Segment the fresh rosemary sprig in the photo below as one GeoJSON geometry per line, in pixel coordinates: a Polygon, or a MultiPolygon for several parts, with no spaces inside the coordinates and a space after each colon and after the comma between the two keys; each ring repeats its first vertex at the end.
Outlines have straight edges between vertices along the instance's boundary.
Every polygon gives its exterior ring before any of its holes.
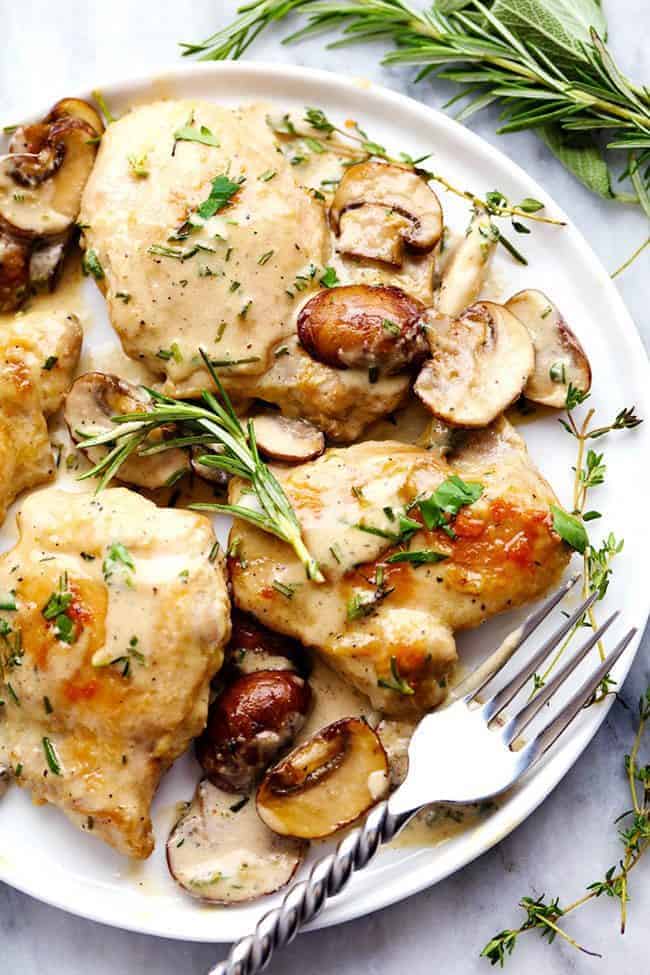
{"type": "Polygon", "coordinates": [[[152,412],[136,412],[112,417],[117,428],[83,441],[83,448],[104,445],[110,446],[106,456],[79,478],[101,477],[97,490],[101,490],[134,452],[153,453],[191,443],[220,450],[199,457],[199,463],[221,470],[250,482],[257,507],[245,505],[195,504],[192,508],[229,514],[247,521],[287,542],[303,564],[308,578],[317,582],[325,581],[320,568],[303,541],[300,525],[289,500],[270,469],[259,456],[252,422],[243,428],[209,358],[201,349],[201,357],[215,385],[219,398],[209,391],[202,391],[203,405],[169,398],[151,389],[147,389],[153,401],[152,412]],[[152,432],[172,424],[175,429],[175,436],[151,448],[142,445],[152,432]]]}
{"type": "Polygon", "coordinates": [[[626,820],[626,827],[619,829],[619,837],[623,845],[623,855],[619,862],[608,869],[602,878],[586,887],[587,893],[564,908],[560,906],[558,896],[547,903],[544,895],[534,900],[529,897],[522,898],[518,905],[526,912],[526,918],[518,928],[502,930],[488,942],[480,954],[494,964],[503,967],[523,933],[536,929],[551,943],[557,935],[579,950],[591,955],[597,954],[579,945],[557,922],[594,899],[604,895],[619,901],[622,934],[626,930],[629,874],[639,862],[650,846],[650,765],[639,764],[639,753],[647,723],[650,719],[650,685],[639,703],[639,721],[630,754],[624,756],[624,765],[630,792],[631,806],[616,822],[626,820]]]}
{"type": "MultiPolygon", "coordinates": [[[[568,543],[583,556],[583,598],[596,591],[600,602],[605,596],[612,572],[612,559],[623,550],[623,542],[609,532],[598,548],[590,542],[586,525],[601,518],[600,512],[587,508],[590,491],[604,483],[607,469],[602,452],[598,453],[589,446],[590,441],[598,439],[613,431],[634,429],[643,421],[635,414],[634,407],[621,410],[610,423],[604,426],[591,426],[595,411],[590,407],[581,422],[575,416],[575,409],[590,397],[570,384],[566,395],[566,419],[562,418],[558,421],[577,442],[577,457],[574,469],[572,510],[570,514],[563,513],[567,523],[563,525],[554,520],[554,526],[568,543]]],[[[586,617],[578,621],[570,631],[543,673],[534,675],[531,696],[544,686],[549,676],[580,629],[587,624],[595,631],[598,627],[593,605],[587,612],[586,617]]],[[[594,700],[599,700],[611,691],[611,680],[605,677],[594,700]]],[[[601,659],[606,658],[603,644],[600,640],[598,646],[601,659]]]]}
{"type": "Polygon", "coordinates": [[[391,41],[396,48],[385,56],[384,64],[421,64],[417,80],[433,75],[461,84],[460,92],[452,101],[469,98],[458,117],[463,121],[491,103],[498,102],[503,108],[500,133],[532,129],[538,132],[562,164],[595,193],[626,202],[640,203],[650,216],[649,198],[650,128],[650,92],[646,86],[635,85],[622,74],[602,40],[608,28],[598,0],[557,0],[551,5],[543,0],[436,0],[421,10],[406,0],[254,0],[239,8],[239,18],[198,44],[183,44],[183,54],[216,60],[240,57],[263,30],[295,13],[308,17],[306,26],[286,39],[291,41],[334,28],[341,28],[343,37],[331,46],[380,40],[391,41]],[[635,193],[614,192],[609,169],[596,136],[606,136],[606,150],[623,149],[631,153],[627,174],[632,177],[635,193]]]}

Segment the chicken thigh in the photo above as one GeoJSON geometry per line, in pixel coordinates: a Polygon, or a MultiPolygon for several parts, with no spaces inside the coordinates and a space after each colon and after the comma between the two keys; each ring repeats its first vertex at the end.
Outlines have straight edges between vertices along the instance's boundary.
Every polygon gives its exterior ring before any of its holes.
{"type": "Polygon", "coordinates": [[[37,301],[32,309],[14,316],[4,316],[0,324],[0,522],[4,519],[8,507],[21,491],[51,479],[55,472],[55,463],[47,427],[47,418],[59,408],[70,385],[80,355],[82,330],[77,317],[62,310],[48,309],[44,312],[37,301]]]}
{"type": "MultiPolygon", "coordinates": [[[[558,581],[570,558],[569,548],[554,531],[549,506],[557,499],[529,459],[524,443],[504,419],[485,431],[471,435],[457,452],[444,459],[434,451],[396,442],[369,442],[329,451],[313,462],[277,473],[303,527],[303,536],[326,576],[325,584],[310,582],[288,546],[242,520],[234,522],[231,538],[231,573],[235,603],[272,628],[312,645],[380,710],[397,715],[416,715],[438,703],[457,657],[453,631],[478,625],[493,615],[537,598],[558,581]],[[448,495],[467,496],[454,517],[436,517],[442,484],[448,495]]],[[[235,482],[230,491],[235,498],[240,489],[235,482]]]]}
{"type": "Polygon", "coordinates": [[[100,495],[69,494],[50,487],[27,498],[18,515],[20,538],[15,548],[0,557],[0,674],[3,681],[0,711],[0,763],[13,769],[16,782],[30,790],[35,801],[55,804],[82,829],[89,830],[121,852],[135,858],[147,858],[153,847],[150,805],[162,774],[202,730],[206,720],[210,679],[219,669],[230,630],[229,601],[213,532],[207,519],[192,512],[160,508],[136,494],[120,488],[107,490],[100,495]]]}

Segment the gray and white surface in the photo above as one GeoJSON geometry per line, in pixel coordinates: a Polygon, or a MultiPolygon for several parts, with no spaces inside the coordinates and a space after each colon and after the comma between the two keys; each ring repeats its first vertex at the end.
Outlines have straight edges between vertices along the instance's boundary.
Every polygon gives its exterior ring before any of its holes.
{"type": "MultiPolygon", "coordinates": [[[[616,702],[600,732],[576,766],[534,815],[496,848],[439,886],[368,918],[304,936],[276,958],[270,970],[276,975],[304,972],[308,975],[402,975],[423,975],[443,969],[451,975],[489,972],[489,964],[477,956],[485,941],[501,928],[516,926],[522,914],[515,905],[522,895],[556,894],[570,902],[619,857],[614,818],[625,808],[627,797],[621,762],[634,730],[635,702],[650,680],[649,641],[647,633],[622,694],[632,711],[616,702]]],[[[62,0],[56,5],[46,0],[0,1],[0,124],[16,121],[26,111],[100,81],[179,65],[177,40],[198,40],[233,18],[235,0],[62,0]]],[[[222,953],[219,946],[164,941],[112,929],[66,915],[0,884],[0,956],[3,970],[21,975],[134,975],[143,971],[171,975],[201,975],[222,953]]],[[[649,970],[650,865],[642,865],[632,880],[627,934],[619,936],[615,904],[602,897],[568,922],[572,936],[605,956],[601,963],[560,942],[550,948],[533,933],[524,937],[507,967],[512,973],[560,975],[598,970],[629,975],[649,970]]],[[[635,209],[596,199],[569,177],[531,133],[502,137],[494,136],[496,113],[486,112],[472,120],[472,128],[519,163],[550,192],[588,238],[607,269],[614,270],[648,234],[647,223],[635,209]]],[[[380,45],[325,52],[320,41],[286,47],[279,44],[286,27],[261,39],[247,56],[271,62],[285,61],[370,79],[440,108],[449,94],[440,83],[412,85],[412,71],[379,68],[380,45]]],[[[645,0],[605,0],[613,49],[626,72],[640,81],[650,81],[650,54],[645,40],[650,29],[650,10],[645,0]]],[[[648,348],[650,344],[650,254],[649,250],[617,282],[648,348]]],[[[647,517],[643,498],[633,499],[641,517],[647,517]]],[[[639,457],[639,475],[648,461],[639,457]]]]}

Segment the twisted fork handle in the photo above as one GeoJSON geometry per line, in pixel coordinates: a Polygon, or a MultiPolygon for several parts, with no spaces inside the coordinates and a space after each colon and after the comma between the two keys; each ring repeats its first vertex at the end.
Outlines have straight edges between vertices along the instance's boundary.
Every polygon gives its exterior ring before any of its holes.
{"type": "Polygon", "coordinates": [[[396,814],[390,812],[388,802],[384,800],[372,809],[362,826],[347,834],[341,841],[334,852],[318,860],[313,866],[307,879],[297,883],[290,888],[279,907],[273,909],[263,916],[256,926],[254,933],[234,944],[226,960],[219,963],[209,971],[208,975],[256,975],[267,967],[274,951],[290,943],[296,936],[300,928],[318,915],[328,898],[338,894],[348,883],[353,873],[365,867],[374,856],[382,843],[390,841],[418,811],[396,814]]]}

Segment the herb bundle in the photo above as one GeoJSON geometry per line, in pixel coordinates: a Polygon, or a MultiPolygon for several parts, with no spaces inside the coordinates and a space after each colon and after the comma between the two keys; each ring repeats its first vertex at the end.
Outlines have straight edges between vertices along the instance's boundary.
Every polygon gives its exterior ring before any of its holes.
{"type": "MultiPolygon", "coordinates": [[[[559,420],[564,429],[577,441],[577,454],[574,473],[572,508],[571,514],[552,504],[553,528],[583,558],[583,597],[597,591],[599,601],[603,599],[607,591],[612,571],[612,559],[623,550],[623,542],[609,532],[597,547],[590,542],[586,525],[601,518],[600,512],[588,508],[587,503],[591,491],[604,483],[607,470],[603,453],[598,453],[588,445],[612,432],[636,428],[643,421],[635,415],[634,407],[622,409],[611,422],[603,426],[591,426],[596,411],[591,407],[581,421],[576,418],[575,409],[589,399],[589,394],[580,391],[570,384],[566,396],[566,417],[559,420]]],[[[542,688],[569,645],[583,626],[590,626],[594,631],[598,628],[593,605],[570,631],[543,673],[534,675],[532,695],[542,688]]],[[[606,676],[594,699],[598,700],[611,691],[611,680],[606,676]]],[[[604,648],[601,640],[598,645],[601,660],[605,658],[604,648]]]]}
{"type": "Polygon", "coordinates": [[[182,44],[184,54],[215,60],[239,58],[263,30],[295,13],[307,16],[307,24],[285,40],[290,42],[338,27],[343,36],[330,47],[385,39],[396,47],[383,58],[386,64],[420,64],[417,81],[432,75],[458,83],[462,88],[448,105],[466,99],[457,117],[463,121],[494,102],[502,107],[500,133],[534,129],[562,164],[588,188],[604,197],[640,204],[650,217],[650,92],[646,86],[634,84],[621,72],[604,42],[608,30],[599,0],[434,0],[421,9],[407,0],[254,0],[239,8],[239,18],[198,44],[182,44]],[[629,153],[628,165],[620,178],[630,177],[633,193],[616,191],[609,164],[612,149],[629,153]]]}
{"type": "Polygon", "coordinates": [[[557,935],[577,949],[589,955],[600,956],[581,945],[560,926],[560,920],[589,902],[604,895],[618,901],[620,910],[620,929],[622,934],[626,929],[629,875],[650,847],[650,764],[640,765],[639,754],[645,729],[650,718],[650,686],[639,702],[639,716],[637,730],[630,753],[624,756],[624,767],[629,787],[631,806],[615,822],[625,822],[619,830],[619,837],[623,846],[623,854],[619,862],[608,869],[603,877],[587,886],[587,893],[565,907],[561,906],[559,896],[548,900],[544,894],[538,898],[525,897],[518,903],[527,916],[518,928],[504,930],[495,935],[482,950],[481,957],[487,958],[493,966],[503,967],[522,934],[535,930],[551,944],[557,935]]]}
{"type": "MultiPolygon", "coordinates": [[[[108,452],[94,467],[82,475],[80,479],[101,476],[98,491],[104,487],[134,451],[146,455],[190,444],[219,450],[199,457],[200,463],[226,472],[251,483],[255,505],[195,504],[192,508],[226,513],[248,521],[291,545],[304,567],[308,578],[318,582],[325,581],[320,568],[303,541],[300,526],[290,502],[278,481],[259,455],[252,422],[243,428],[209,358],[201,349],[201,356],[220,398],[207,391],[202,392],[203,405],[172,399],[148,388],[153,403],[151,412],[136,412],[113,417],[115,427],[103,434],[83,440],[83,447],[108,445],[108,452]],[[145,442],[152,432],[174,424],[176,436],[149,447],[145,442]]],[[[118,560],[128,565],[123,556],[118,560]]]]}

